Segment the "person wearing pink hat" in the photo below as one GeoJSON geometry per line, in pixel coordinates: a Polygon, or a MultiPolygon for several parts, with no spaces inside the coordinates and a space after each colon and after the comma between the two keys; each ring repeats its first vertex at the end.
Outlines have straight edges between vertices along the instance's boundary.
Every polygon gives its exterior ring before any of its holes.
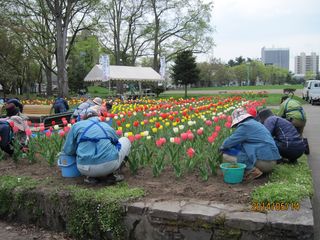
{"type": "Polygon", "coordinates": [[[257,121],[243,108],[238,108],[232,112],[232,127],[236,128],[232,135],[224,141],[220,149],[223,153],[228,153],[228,151],[237,152],[233,157],[224,154],[224,161],[232,161],[246,164],[245,180],[249,181],[259,177],[264,173],[268,173],[271,172],[277,161],[281,159],[278,149],[270,132],[261,123],[257,121]]]}

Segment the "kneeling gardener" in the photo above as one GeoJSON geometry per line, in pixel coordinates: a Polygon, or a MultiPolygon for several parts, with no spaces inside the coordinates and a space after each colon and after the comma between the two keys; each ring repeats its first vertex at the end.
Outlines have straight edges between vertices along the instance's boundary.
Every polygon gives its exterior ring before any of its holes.
{"type": "Polygon", "coordinates": [[[119,140],[113,128],[111,128],[107,123],[99,121],[98,112],[91,109],[86,112],[84,116],[84,120],[74,124],[68,134],[63,148],[63,152],[68,155],[76,155],[77,166],[81,174],[87,176],[84,182],[91,183],[96,183],[99,181],[97,178],[111,175],[111,180],[118,181],[124,180],[122,176],[114,174],[120,167],[125,157],[130,153],[131,144],[128,138],[122,137],[119,140]]]}

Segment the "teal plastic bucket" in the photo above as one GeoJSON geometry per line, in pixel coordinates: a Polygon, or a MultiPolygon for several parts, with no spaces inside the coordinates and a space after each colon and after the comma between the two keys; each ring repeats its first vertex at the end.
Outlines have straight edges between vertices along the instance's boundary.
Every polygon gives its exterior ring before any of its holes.
{"type": "Polygon", "coordinates": [[[64,154],[60,154],[58,161],[58,166],[61,168],[62,176],[68,178],[77,177],[81,175],[77,167],[76,160],[76,158],[77,157],[64,154]]]}
{"type": "Polygon", "coordinates": [[[246,167],[246,164],[238,163],[223,163],[219,165],[222,170],[224,178],[224,182],[232,184],[241,183],[243,179],[244,171],[246,167]],[[239,167],[235,168],[231,168],[228,166],[232,165],[235,165],[235,164],[239,167]]]}

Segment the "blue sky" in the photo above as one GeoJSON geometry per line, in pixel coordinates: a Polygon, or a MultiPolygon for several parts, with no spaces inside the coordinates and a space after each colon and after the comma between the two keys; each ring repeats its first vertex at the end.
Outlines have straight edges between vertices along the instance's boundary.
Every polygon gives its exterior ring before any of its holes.
{"type": "Polygon", "coordinates": [[[216,31],[214,35],[216,46],[209,55],[227,61],[241,55],[245,57],[257,58],[261,58],[261,49],[263,46],[270,47],[290,48],[290,70],[294,70],[294,57],[302,52],[306,52],[308,54],[312,51],[320,54],[320,0],[213,0],[214,7],[213,10],[213,21],[216,31]]]}

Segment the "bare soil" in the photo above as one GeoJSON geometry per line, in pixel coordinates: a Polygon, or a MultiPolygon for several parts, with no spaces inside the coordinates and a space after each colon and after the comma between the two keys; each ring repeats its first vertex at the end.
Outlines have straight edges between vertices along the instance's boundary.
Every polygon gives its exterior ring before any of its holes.
{"type": "MultiPolygon", "coordinates": [[[[140,169],[137,175],[133,176],[127,167],[124,167],[121,173],[130,187],[141,187],[146,191],[145,199],[168,200],[176,200],[193,199],[206,200],[227,203],[248,203],[250,200],[250,195],[253,189],[258,186],[264,184],[268,178],[264,176],[249,183],[233,184],[228,184],[224,183],[222,174],[218,171],[217,176],[210,176],[208,181],[203,182],[197,172],[184,174],[179,180],[175,176],[173,170],[169,168],[164,170],[160,176],[156,178],[152,176],[152,171],[150,168],[140,169]]],[[[50,167],[47,162],[43,161],[32,164],[30,164],[25,160],[21,160],[16,164],[9,158],[0,162],[0,175],[29,176],[33,178],[42,180],[49,179],[52,186],[63,185],[69,184],[83,186],[90,188],[101,188],[107,186],[106,182],[102,180],[101,183],[94,185],[84,183],[84,177],[72,178],[62,178],[60,169],[56,166],[50,167]]]]}
{"type": "Polygon", "coordinates": [[[48,231],[41,228],[39,228],[33,225],[26,225],[18,223],[9,223],[1,221],[0,222],[0,239],[7,240],[73,240],[64,233],[59,233],[51,231],[48,231]]]}

